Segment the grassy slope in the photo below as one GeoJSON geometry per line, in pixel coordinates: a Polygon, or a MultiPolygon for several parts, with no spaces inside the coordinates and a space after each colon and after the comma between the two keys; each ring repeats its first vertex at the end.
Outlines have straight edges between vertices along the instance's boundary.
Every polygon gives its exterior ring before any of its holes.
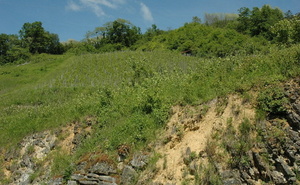
{"type": "Polygon", "coordinates": [[[155,130],[162,127],[167,118],[170,106],[179,103],[199,103],[230,92],[247,90],[254,86],[258,86],[276,82],[300,74],[299,61],[300,46],[295,46],[291,48],[271,51],[269,55],[241,56],[222,59],[212,59],[208,60],[199,58],[182,56],[176,53],[166,52],[122,52],[99,54],[90,54],[78,56],[51,56],[45,55],[37,56],[31,63],[20,66],[1,66],[0,71],[0,146],[6,147],[13,146],[25,136],[31,133],[58,127],[74,121],[79,121],[86,116],[92,116],[97,118],[99,129],[79,148],[79,154],[93,150],[99,146],[105,150],[114,150],[121,143],[135,144],[137,148],[154,138],[155,130]]]}

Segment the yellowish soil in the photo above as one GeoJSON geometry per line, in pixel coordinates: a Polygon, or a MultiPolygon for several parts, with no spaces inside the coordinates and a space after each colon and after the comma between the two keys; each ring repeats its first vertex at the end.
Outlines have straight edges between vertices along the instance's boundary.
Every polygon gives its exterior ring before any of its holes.
{"type": "MultiPolygon", "coordinates": [[[[224,128],[230,118],[232,120],[232,124],[236,127],[242,122],[244,118],[254,119],[255,112],[248,103],[243,103],[241,98],[236,95],[231,95],[222,102],[224,103],[220,105],[220,101],[216,99],[204,105],[195,108],[189,107],[181,107],[177,106],[172,109],[174,113],[167,125],[167,128],[164,134],[164,140],[168,139],[170,142],[158,146],[155,151],[163,156],[159,160],[156,165],[157,170],[152,182],[158,184],[163,184],[172,183],[178,184],[184,180],[193,180],[194,177],[187,173],[187,166],[183,160],[185,154],[188,148],[197,154],[201,153],[205,153],[206,142],[211,137],[212,131],[224,128]],[[205,108],[203,107],[208,107],[207,113],[201,113],[205,108]]],[[[207,156],[203,155],[200,159],[202,164],[206,164],[207,160],[207,156]]]]}
{"type": "Polygon", "coordinates": [[[75,124],[72,124],[66,127],[62,128],[62,133],[64,137],[58,144],[58,146],[60,146],[62,150],[63,151],[68,153],[66,154],[71,154],[72,151],[75,145],[71,142],[73,141],[75,136],[74,132],[75,124]]]}
{"type": "Polygon", "coordinates": [[[75,146],[75,145],[73,142],[73,141],[75,137],[75,133],[79,134],[83,131],[90,133],[92,132],[92,130],[91,126],[89,126],[85,128],[78,127],[76,130],[75,126],[76,128],[76,123],[74,123],[62,128],[61,132],[62,138],[63,139],[59,141],[57,145],[60,147],[61,147],[62,151],[67,152],[65,153],[70,154],[72,153],[75,146]]]}
{"type": "MultiPolygon", "coordinates": [[[[6,178],[10,178],[12,173],[10,172],[12,171],[7,170],[5,167],[1,170],[3,170],[4,175],[6,178]]],[[[4,166],[8,166],[12,164],[8,163],[6,164],[2,165],[4,166]]]]}

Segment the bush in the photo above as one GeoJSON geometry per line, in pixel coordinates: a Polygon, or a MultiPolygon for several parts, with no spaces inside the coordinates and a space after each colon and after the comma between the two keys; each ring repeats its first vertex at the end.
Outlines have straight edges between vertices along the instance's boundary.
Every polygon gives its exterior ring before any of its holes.
{"type": "Polygon", "coordinates": [[[198,177],[195,183],[197,183],[203,185],[210,184],[217,185],[221,185],[222,183],[222,181],[217,169],[216,168],[213,164],[209,163],[207,167],[200,166],[200,167],[199,171],[203,172],[198,176],[200,176],[198,180],[198,177]]]}
{"type": "Polygon", "coordinates": [[[251,149],[252,145],[252,140],[250,136],[250,134],[252,127],[251,123],[248,119],[244,119],[242,123],[239,125],[238,132],[236,131],[231,122],[232,121],[228,121],[229,123],[224,133],[223,134],[222,142],[225,149],[229,152],[231,156],[230,165],[233,167],[237,167],[242,164],[243,165],[247,165],[247,158],[246,153],[251,149]]]}
{"type": "Polygon", "coordinates": [[[253,54],[258,52],[269,47],[264,47],[269,45],[264,38],[257,39],[248,37],[250,36],[243,35],[232,29],[220,28],[215,28],[213,27],[195,23],[188,23],[181,27],[175,30],[170,31],[162,35],[155,36],[152,40],[139,45],[138,49],[144,50],[151,51],[155,48],[166,48],[170,50],[175,50],[179,52],[186,51],[190,51],[194,56],[205,57],[218,57],[235,56],[241,54],[253,54]],[[261,44],[264,42],[264,45],[261,44]]]}
{"type": "Polygon", "coordinates": [[[279,87],[268,87],[268,88],[264,90],[261,92],[260,93],[258,97],[258,108],[268,113],[269,114],[281,114],[285,113],[286,109],[285,104],[286,106],[287,100],[287,98],[285,97],[283,89],[279,87]]]}

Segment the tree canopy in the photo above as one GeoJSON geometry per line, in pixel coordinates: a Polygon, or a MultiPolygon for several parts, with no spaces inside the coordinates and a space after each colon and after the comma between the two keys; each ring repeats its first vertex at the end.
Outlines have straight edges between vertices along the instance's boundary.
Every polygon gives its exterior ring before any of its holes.
{"type": "Polygon", "coordinates": [[[30,54],[28,48],[25,48],[21,47],[21,41],[19,40],[17,35],[14,35],[0,34],[0,64],[10,63],[19,60],[24,60],[28,58],[30,54]]]}
{"type": "Polygon", "coordinates": [[[275,42],[282,44],[291,44],[296,43],[300,41],[300,17],[296,16],[292,17],[291,19],[291,17],[282,20],[273,25],[270,29],[271,32],[275,42]]]}
{"type": "Polygon", "coordinates": [[[141,34],[140,28],[133,25],[133,24],[126,20],[122,19],[117,19],[116,21],[110,22],[105,23],[104,26],[95,28],[94,31],[88,31],[86,35],[87,39],[92,39],[96,40],[95,45],[98,48],[103,47],[108,44],[109,45],[119,45],[119,47],[129,47],[131,46],[140,38],[141,34]]]}
{"type": "Polygon", "coordinates": [[[271,39],[272,39],[270,32],[270,27],[278,22],[284,18],[284,14],[281,10],[277,8],[273,8],[268,5],[265,5],[261,8],[255,7],[251,10],[248,8],[244,7],[239,9],[239,13],[237,30],[243,33],[249,34],[252,36],[256,36],[260,35],[266,38],[271,39]]]}
{"type": "Polygon", "coordinates": [[[63,52],[62,47],[62,46],[59,41],[58,35],[56,34],[50,33],[43,28],[42,26],[42,22],[38,22],[29,23],[25,23],[22,28],[19,32],[20,38],[21,38],[23,47],[28,47],[30,52],[34,54],[37,53],[61,54],[63,52]]]}

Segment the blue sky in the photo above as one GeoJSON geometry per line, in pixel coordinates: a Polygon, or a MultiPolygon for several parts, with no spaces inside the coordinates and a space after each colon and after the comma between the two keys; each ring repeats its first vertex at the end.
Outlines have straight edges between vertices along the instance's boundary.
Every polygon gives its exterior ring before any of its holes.
{"type": "Polygon", "coordinates": [[[280,8],[284,12],[290,10],[294,13],[300,12],[300,0],[0,0],[0,33],[13,34],[17,34],[24,23],[28,22],[41,21],[45,29],[50,32],[58,34],[61,41],[65,41],[69,39],[82,40],[87,31],[91,31],[96,27],[102,26],[107,22],[122,18],[128,20],[136,26],[140,27],[143,32],[153,24],[155,24],[162,30],[175,29],[191,21],[193,16],[199,16],[203,21],[204,13],[237,13],[237,10],[242,7],[260,7],[265,4],[280,8]]]}

